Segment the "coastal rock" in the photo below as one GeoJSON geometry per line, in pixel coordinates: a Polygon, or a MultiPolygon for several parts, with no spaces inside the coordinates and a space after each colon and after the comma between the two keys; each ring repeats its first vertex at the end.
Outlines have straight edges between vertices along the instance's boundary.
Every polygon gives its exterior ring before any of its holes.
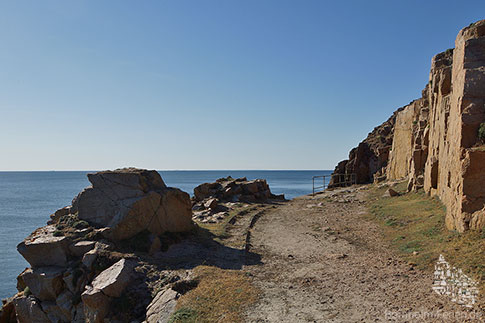
{"type": "Polygon", "coordinates": [[[90,270],[92,267],[96,259],[98,254],[98,250],[94,249],[93,249],[84,254],[83,258],[82,259],[82,264],[87,268],[90,270]]]}
{"type": "Polygon", "coordinates": [[[17,321],[16,318],[15,307],[13,302],[13,298],[14,297],[2,300],[2,308],[0,312],[0,322],[3,323],[13,323],[17,321]]]}
{"type": "Polygon", "coordinates": [[[116,297],[120,297],[122,293],[131,280],[135,263],[131,260],[122,259],[107,269],[101,272],[92,282],[81,295],[84,306],[84,314],[87,322],[102,322],[104,318],[109,312],[111,300],[116,297]]]}
{"type": "Polygon", "coordinates": [[[91,285],[94,289],[100,290],[104,294],[110,297],[120,297],[123,291],[130,281],[135,264],[132,260],[121,259],[110,267],[101,272],[92,282],[91,285]]]}
{"type": "Polygon", "coordinates": [[[66,266],[67,262],[67,253],[68,241],[66,237],[62,236],[55,236],[56,228],[54,225],[49,225],[38,229],[33,232],[33,233],[17,246],[18,252],[29,262],[32,267],[55,266],[66,266]]]}
{"type": "Polygon", "coordinates": [[[226,178],[221,178],[212,183],[204,183],[198,186],[194,190],[194,210],[199,210],[208,209],[215,210],[220,202],[235,202],[239,201],[250,202],[267,202],[270,200],[284,200],[284,195],[273,195],[265,179],[258,179],[249,181],[245,178],[234,179],[230,176],[226,178]]]}
{"type": "Polygon", "coordinates": [[[84,307],[83,303],[79,303],[78,305],[74,306],[73,307],[71,314],[72,319],[71,323],[83,323],[87,321],[85,318],[84,313],[84,307]]]}
{"type": "Polygon", "coordinates": [[[152,301],[147,308],[146,319],[146,323],[151,323],[168,322],[172,313],[174,312],[179,294],[171,288],[167,288],[159,292],[152,301]]]}
{"type": "Polygon", "coordinates": [[[67,206],[58,210],[50,216],[50,220],[51,219],[48,223],[49,224],[53,224],[58,222],[61,217],[66,215],[71,214],[71,206],[67,206]]]}
{"type": "Polygon", "coordinates": [[[218,199],[216,198],[210,198],[204,203],[204,207],[207,209],[215,209],[218,205],[218,199]]]}
{"type": "Polygon", "coordinates": [[[392,146],[394,131],[394,126],[397,115],[404,108],[400,108],[386,121],[377,127],[355,148],[350,151],[348,159],[338,163],[333,172],[328,188],[337,187],[343,185],[348,185],[344,183],[350,180],[353,175],[356,184],[370,183],[374,178],[374,174],[386,168],[389,158],[389,153],[392,146]]]}
{"type": "Polygon", "coordinates": [[[72,320],[72,310],[73,306],[72,301],[73,297],[73,293],[67,290],[63,292],[57,297],[56,302],[57,307],[59,311],[57,314],[62,320],[62,321],[69,322],[72,320]]]}
{"type": "Polygon", "coordinates": [[[95,247],[96,243],[95,241],[79,241],[69,247],[70,253],[77,257],[81,257],[82,256],[87,252],[91,250],[95,247]]]}
{"type": "Polygon", "coordinates": [[[83,315],[86,322],[91,323],[99,323],[103,322],[110,309],[111,299],[107,296],[100,290],[94,288],[90,286],[87,286],[86,289],[81,296],[84,308],[83,315]]]}
{"type": "Polygon", "coordinates": [[[42,267],[33,269],[29,269],[23,273],[22,278],[25,283],[29,288],[33,295],[42,301],[51,300],[55,300],[63,288],[63,274],[65,269],[61,267],[50,266],[48,267],[42,267]]]}
{"type": "Polygon", "coordinates": [[[51,322],[69,322],[71,321],[70,316],[65,316],[61,309],[59,307],[55,302],[51,301],[43,301],[41,304],[42,311],[44,312],[50,321],[51,322]]]}
{"type": "Polygon", "coordinates": [[[24,291],[25,288],[27,287],[23,279],[23,274],[29,270],[31,269],[29,268],[25,268],[23,272],[17,276],[17,282],[16,287],[19,292],[24,291]]]}
{"type": "Polygon", "coordinates": [[[109,228],[109,238],[116,240],[127,239],[144,230],[160,235],[165,232],[178,232],[189,231],[192,227],[190,198],[188,194],[178,189],[166,187],[158,172],[128,168],[112,171],[106,171],[88,175],[88,179],[92,183],[92,187],[87,188],[74,199],[72,209],[78,212],[79,219],[88,221],[92,225],[109,228]]]}
{"type": "Polygon", "coordinates": [[[35,299],[35,297],[31,296],[18,295],[13,298],[13,303],[15,307],[16,318],[18,323],[49,323],[51,322],[47,316],[43,311],[38,300],[35,299]]]}

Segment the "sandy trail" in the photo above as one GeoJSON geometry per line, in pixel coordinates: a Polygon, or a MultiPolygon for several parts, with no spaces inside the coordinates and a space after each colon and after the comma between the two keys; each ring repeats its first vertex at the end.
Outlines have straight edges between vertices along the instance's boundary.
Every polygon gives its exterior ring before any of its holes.
{"type": "Polygon", "coordinates": [[[447,317],[439,315],[435,318],[412,317],[411,314],[418,315],[444,313],[450,315],[455,312],[464,315],[468,313],[466,309],[439,296],[431,290],[432,275],[418,270],[394,256],[382,238],[377,224],[362,218],[366,210],[363,204],[366,194],[364,190],[355,189],[323,194],[313,198],[308,196],[298,198],[268,211],[258,221],[251,232],[251,251],[261,255],[263,264],[258,266],[248,266],[244,269],[253,275],[255,284],[262,290],[261,300],[247,312],[247,322],[386,322],[390,321],[443,322],[464,322],[463,317],[447,317]]]}

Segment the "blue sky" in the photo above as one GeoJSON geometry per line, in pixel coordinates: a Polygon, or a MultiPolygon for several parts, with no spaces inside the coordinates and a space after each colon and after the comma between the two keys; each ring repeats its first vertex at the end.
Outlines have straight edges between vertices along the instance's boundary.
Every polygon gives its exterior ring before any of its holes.
{"type": "Polygon", "coordinates": [[[0,1],[0,170],[91,170],[133,166],[158,169],[331,169],[376,126],[388,118],[395,109],[419,97],[427,81],[432,56],[451,47],[459,30],[470,23],[485,18],[485,1],[297,1],[243,0],[196,1],[174,0],[170,1],[0,1]]]}

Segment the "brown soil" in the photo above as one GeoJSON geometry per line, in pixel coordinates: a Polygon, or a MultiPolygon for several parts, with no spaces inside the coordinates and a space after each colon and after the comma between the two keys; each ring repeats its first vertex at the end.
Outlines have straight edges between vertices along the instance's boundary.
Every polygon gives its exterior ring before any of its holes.
{"type": "Polygon", "coordinates": [[[349,189],[342,189],[317,195],[301,197],[279,206],[267,209],[250,231],[250,251],[261,256],[262,264],[245,266],[244,270],[253,275],[252,282],[261,290],[259,302],[246,313],[246,322],[385,322],[391,321],[406,322],[478,322],[485,318],[478,313],[453,303],[446,298],[437,295],[431,289],[433,273],[419,270],[409,263],[403,261],[393,252],[385,241],[377,224],[364,216],[366,209],[364,204],[366,197],[365,187],[349,189]],[[464,319],[472,316],[476,319],[464,319]]]}

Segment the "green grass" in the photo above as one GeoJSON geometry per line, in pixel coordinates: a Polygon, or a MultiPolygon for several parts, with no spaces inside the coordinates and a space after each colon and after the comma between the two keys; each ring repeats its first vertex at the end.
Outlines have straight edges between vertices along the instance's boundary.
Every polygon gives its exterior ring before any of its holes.
{"type": "Polygon", "coordinates": [[[404,182],[393,188],[402,195],[395,197],[382,197],[388,187],[379,188],[374,185],[370,190],[367,205],[369,212],[368,217],[376,221],[381,225],[384,236],[396,253],[407,261],[414,264],[419,268],[430,271],[434,270],[434,264],[441,253],[452,266],[460,268],[471,277],[478,281],[482,292],[485,292],[485,232],[470,231],[463,233],[448,230],[444,224],[446,209],[439,200],[428,196],[423,191],[406,193],[406,183],[404,182]]]}
{"type": "Polygon", "coordinates": [[[32,293],[29,287],[25,287],[24,292],[23,290],[24,296],[28,296],[32,294],[32,293]]]}
{"type": "Polygon", "coordinates": [[[169,321],[169,323],[196,323],[198,315],[197,312],[189,308],[183,307],[174,312],[171,317],[169,321]]]}
{"type": "Polygon", "coordinates": [[[478,130],[478,137],[482,142],[485,141],[485,123],[481,123],[478,130]]]}
{"type": "Polygon", "coordinates": [[[63,231],[59,230],[55,230],[53,233],[53,236],[56,237],[64,236],[64,235],[63,231]]]}

